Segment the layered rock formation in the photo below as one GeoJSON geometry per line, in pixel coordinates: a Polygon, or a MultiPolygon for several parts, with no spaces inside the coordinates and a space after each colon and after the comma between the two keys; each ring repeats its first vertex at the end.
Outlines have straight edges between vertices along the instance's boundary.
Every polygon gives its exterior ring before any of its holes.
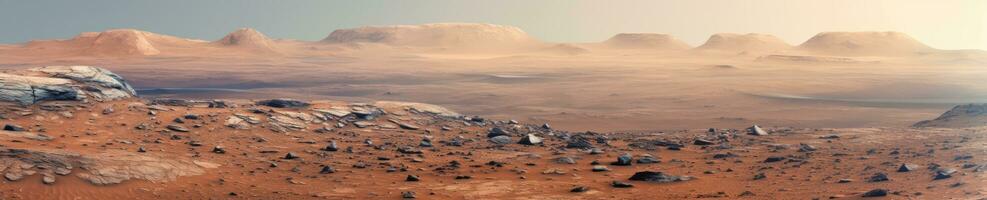
{"type": "Polygon", "coordinates": [[[0,101],[13,102],[23,105],[27,105],[49,100],[92,100],[100,101],[132,97],[137,94],[130,85],[121,77],[107,70],[95,67],[85,66],[50,66],[21,71],[0,72],[0,101]]]}

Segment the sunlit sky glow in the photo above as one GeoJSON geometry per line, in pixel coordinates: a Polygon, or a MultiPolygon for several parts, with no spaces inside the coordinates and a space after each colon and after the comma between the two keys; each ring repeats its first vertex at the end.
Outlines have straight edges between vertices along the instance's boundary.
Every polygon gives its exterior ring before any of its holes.
{"type": "Polygon", "coordinates": [[[89,0],[85,1],[71,0],[0,0],[0,43],[19,43],[37,39],[69,38],[81,32],[98,31],[114,28],[132,28],[195,39],[215,40],[239,27],[252,27],[272,37],[305,40],[320,40],[336,29],[370,25],[413,24],[444,22],[476,22],[517,26],[539,39],[555,42],[598,42],[620,32],[650,32],[671,34],[693,45],[699,45],[714,33],[729,32],[742,33],[753,32],[773,34],[796,45],[821,31],[897,31],[904,32],[934,47],[944,49],[987,49],[987,0],[883,0],[867,1],[851,0],[817,1],[767,0],[750,1],[728,0],[639,0],[617,1],[565,0],[508,0],[486,1],[442,0],[408,1],[374,0],[289,0],[281,1],[259,0],[220,0],[212,1],[178,0],[165,1],[89,0]]]}

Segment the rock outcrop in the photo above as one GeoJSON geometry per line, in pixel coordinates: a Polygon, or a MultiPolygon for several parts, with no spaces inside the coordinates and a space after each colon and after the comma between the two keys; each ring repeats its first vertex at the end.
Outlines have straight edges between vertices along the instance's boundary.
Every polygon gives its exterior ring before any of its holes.
{"type": "Polygon", "coordinates": [[[135,96],[136,92],[122,77],[102,68],[87,66],[49,66],[20,71],[0,72],[0,101],[13,102],[23,105],[28,105],[50,100],[68,100],[79,101],[94,100],[99,101],[126,98],[135,96]]]}

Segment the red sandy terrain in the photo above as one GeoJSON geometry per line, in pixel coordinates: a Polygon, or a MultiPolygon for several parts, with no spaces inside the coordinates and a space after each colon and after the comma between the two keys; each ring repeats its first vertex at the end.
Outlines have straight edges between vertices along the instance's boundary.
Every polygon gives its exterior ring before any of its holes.
{"type": "Polygon", "coordinates": [[[695,49],[668,35],[653,33],[618,34],[600,43],[544,43],[513,26],[445,23],[438,24],[361,27],[334,31],[322,41],[271,39],[254,29],[241,29],[213,42],[126,29],[81,34],[72,39],[39,41],[0,46],[0,124],[10,127],[0,135],[0,171],[5,177],[0,192],[3,199],[398,199],[408,195],[423,199],[678,199],[690,198],[759,199],[829,199],[883,195],[889,199],[987,199],[984,175],[987,151],[982,103],[958,107],[939,115],[955,105],[986,101],[987,53],[977,50],[942,50],[931,48],[901,33],[822,33],[795,47],[767,34],[717,34],[695,49]],[[761,124],[764,132],[746,130],[753,124],[761,124]],[[259,101],[274,98],[303,99],[288,101],[259,101]],[[98,65],[121,75],[97,68],[75,65],[98,65]],[[335,152],[325,149],[335,141],[335,152]]]}

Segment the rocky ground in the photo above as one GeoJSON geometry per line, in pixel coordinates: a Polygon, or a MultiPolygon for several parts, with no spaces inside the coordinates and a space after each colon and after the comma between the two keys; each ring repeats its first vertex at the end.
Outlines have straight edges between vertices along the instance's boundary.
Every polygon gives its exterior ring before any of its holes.
{"type": "MultiPolygon", "coordinates": [[[[891,199],[987,199],[987,127],[961,128],[884,128],[810,129],[783,127],[717,127],[664,132],[654,131],[604,133],[555,130],[548,124],[530,124],[511,120],[464,116],[435,105],[395,102],[350,103],[337,101],[263,100],[207,100],[116,98],[97,94],[126,94],[127,87],[97,87],[98,85],[125,85],[122,80],[103,82],[80,78],[54,84],[79,93],[71,98],[41,98],[34,92],[31,101],[11,101],[0,106],[0,170],[4,177],[0,186],[2,199],[402,199],[685,199],[689,198],[770,199],[886,198],[891,199]]],[[[4,90],[0,91],[10,99],[24,99],[22,90],[4,90]]],[[[44,73],[54,78],[73,76],[44,73]]]]}

